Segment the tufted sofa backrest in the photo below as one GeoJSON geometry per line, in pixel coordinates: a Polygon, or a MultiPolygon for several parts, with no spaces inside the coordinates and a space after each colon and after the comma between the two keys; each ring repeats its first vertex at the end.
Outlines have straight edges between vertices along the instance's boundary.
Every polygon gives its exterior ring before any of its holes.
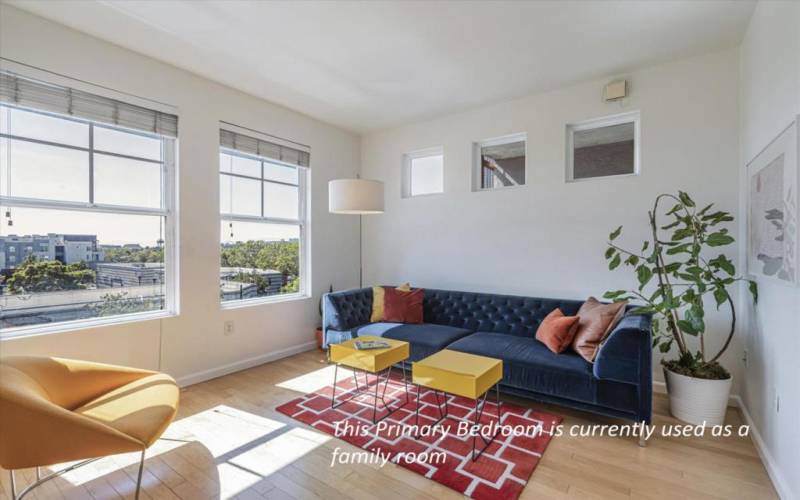
{"type": "Polygon", "coordinates": [[[323,299],[324,317],[325,328],[331,328],[342,331],[362,325],[370,322],[373,295],[372,288],[367,288],[353,289],[344,291],[325,294],[323,299]]]}
{"type": "Polygon", "coordinates": [[[425,322],[464,328],[475,331],[502,333],[518,336],[533,337],[539,325],[546,315],[556,308],[560,308],[565,315],[575,315],[584,301],[540,298],[444,290],[425,289],[424,318],[425,322]]]}
{"type": "MultiPolygon", "coordinates": [[[[540,298],[434,289],[425,289],[424,308],[424,322],[452,326],[477,331],[511,334],[517,336],[533,337],[540,323],[546,315],[556,308],[560,308],[565,315],[575,315],[584,301],[540,298]]],[[[370,322],[372,306],[372,288],[361,288],[325,294],[323,301],[325,329],[331,328],[335,330],[345,331],[370,322]]]]}

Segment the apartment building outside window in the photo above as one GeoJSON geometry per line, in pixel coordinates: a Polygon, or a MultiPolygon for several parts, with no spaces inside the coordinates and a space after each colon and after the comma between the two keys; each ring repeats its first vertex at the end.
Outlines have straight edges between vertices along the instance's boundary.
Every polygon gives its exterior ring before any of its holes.
{"type": "Polygon", "coordinates": [[[75,89],[42,82],[5,71],[0,73],[0,330],[4,337],[54,329],[83,327],[95,323],[143,318],[174,312],[174,219],[173,194],[177,124],[176,116],[75,89]],[[156,279],[123,281],[109,278],[122,266],[134,273],[155,269],[156,279]]]}

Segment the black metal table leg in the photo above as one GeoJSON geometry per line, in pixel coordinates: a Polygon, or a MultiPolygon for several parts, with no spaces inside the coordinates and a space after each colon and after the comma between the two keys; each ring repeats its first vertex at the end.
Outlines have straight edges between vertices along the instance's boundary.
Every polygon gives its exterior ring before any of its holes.
{"type": "Polygon", "coordinates": [[[349,396],[337,402],[336,399],[336,385],[339,363],[335,363],[334,382],[331,397],[331,408],[336,408],[362,394],[367,394],[373,398],[373,410],[372,420],[373,424],[378,423],[403,407],[409,402],[407,381],[405,379],[405,370],[403,366],[406,399],[405,403],[400,403],[397,407],[393,408],[385,402],[385,395],[391,375],[392,366],[375,374],[375,390],[374,395],[368,392],[369,384],[368,372],[351,367],[356,387],[349,394],[349,396]],[[383,409],[387,409],[387,414],[377,419],[378,399],[383,403],[383,409]],[[357,373],[363,371],[365,378],[365,385],[363,390],[359,383],[357,373]],[[383,391],[379,396],[379,390],[381,383],[381,373],[385,374],[385,378],[383,391]]]}
{"type": "Polygon", "coordinates": [[[472,461],[476,461],[480,456],[496,438],[500,430],[501,417],[499,393],[499,384],[495,384],[497,419],[497,427],[491,437],[487,439],[480,431],[480,419],[482,416],[485,407],[487,396],[491,390],[491,388],[484,393],[481,401],[476,399],[475,406],[475,420],[473,425],[473,429],[477,429],[476,435],[473,436],[472,449],[472,461]],[[480,437],[484,444],[480,450],[476,453],[477,437],[480,437]]]}

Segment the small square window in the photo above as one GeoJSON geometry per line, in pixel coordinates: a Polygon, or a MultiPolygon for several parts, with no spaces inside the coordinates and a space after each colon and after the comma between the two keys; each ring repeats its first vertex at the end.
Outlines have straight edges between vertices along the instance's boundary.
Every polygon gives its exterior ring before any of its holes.
{"type": "Polygon", "coordinates": [[[475,144],[475,159],[473,171],[473,191],[485,190],[526,185],[526,134],[515,134],[515,135],[484,141],[475,144]]]}
{"type": "Polygon", "coordinates": [[[403,197],[409,197],[432,194],[443,193],[444,163],[444,157],[442,148],[434,148],[405,154],[403,168],[403,197]]]}
{"type": "Polygon", "coordinates": [[[567,181],[574,181],[602,177],[639,174],[639,112],[635,112],[567,125],[567,181]]]}

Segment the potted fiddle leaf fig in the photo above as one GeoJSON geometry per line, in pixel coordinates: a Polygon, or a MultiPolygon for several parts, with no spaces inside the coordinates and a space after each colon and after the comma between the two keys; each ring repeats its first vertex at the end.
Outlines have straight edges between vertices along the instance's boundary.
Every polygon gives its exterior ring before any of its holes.
{"type": "Polygon", "coordinates": [[[656,197],[652,210],[648,212],[650,235],[638,251],[628,250],[616,242],[622,233],[622,225],[610,234],[605,255],[610,271],[624,265],[633,270],[638,283],[635,289],[610,291],[603,297],[614,300],[626,299],[644,303],[642,307],[632,310],[634,314],[652,314],[653,347],[666,354],[676,348],[678,357],[662,360],[670,403],[670,411],[676,417],[689,423],[715,425],[723,423],[732,381],[731,375],[718,361],[729,346],[735,331],[736,313],[730,289],[739,281],[747,281],[754,304],[758,299],[756,283],[737,275],[733,262],[718,249],[733,244],[734,240],[725,225],[735,219],[727,212],[713,209],[713,203],[700,209],[687,193],[678,191],[678,195],[662,194],[656,197]],[[730,313],[730,328],[721,348],[714,353],[707,350],[706,306],[726,307],[730,313]],[[672,205],[662,214],[664,210],[663,204],[672,205]]]}

